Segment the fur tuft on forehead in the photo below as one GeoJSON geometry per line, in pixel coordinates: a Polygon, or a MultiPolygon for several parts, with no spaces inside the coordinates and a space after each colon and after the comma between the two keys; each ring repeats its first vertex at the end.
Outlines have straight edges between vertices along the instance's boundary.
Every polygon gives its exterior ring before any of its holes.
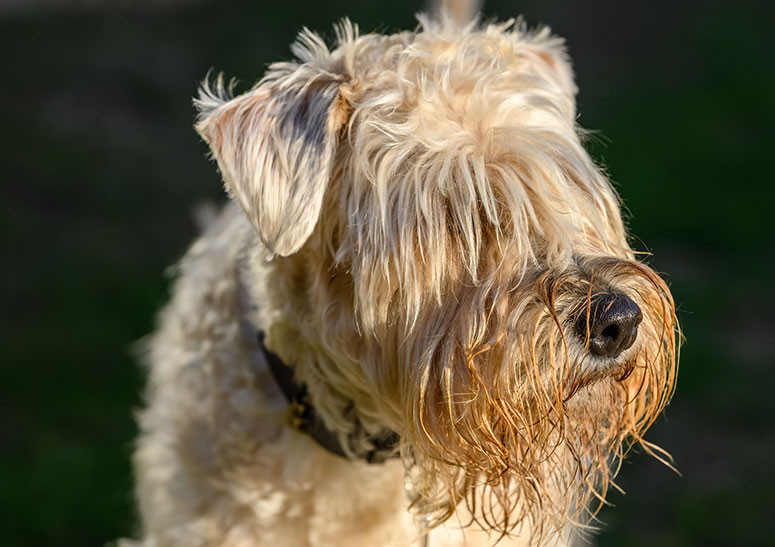
{"type": "Polygon", "coordinates": [[[441,301],[449,285],[463,282],[486,285],[504,280],[503,266],[514,282],[539,264],[564,269],[578,253],[599,252],[630,257],[615,192],[584,149],[575,122],[574,84],[562,41],[545,29],[530,33],[520,24],[509,23],[467,27],[462,37],[449,21],[438,23],[422,18],[419,31],[387,37],[373,35],[359,36],[345,23],[339,31],[340,43],[332,55],[352,73],[342,92],[351,109],[346,141],[340,144],[341,169],[332,175],[348,182],[333,182],[328,221],[339,231],[337,261],[351,263],[358,288],[356,304],[367,327],[388,320],[390,303],[396,295],[407,312],[404,318],[411,323],[429,298],[441,301]]]}

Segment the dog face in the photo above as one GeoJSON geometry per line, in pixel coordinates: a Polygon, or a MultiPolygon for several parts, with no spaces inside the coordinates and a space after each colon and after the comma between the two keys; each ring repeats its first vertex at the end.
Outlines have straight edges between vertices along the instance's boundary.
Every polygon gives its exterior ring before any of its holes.
{"type": "Polygon", "coordinates": [[[526,518],[537,531],[557,522],[585,522],[591,497],[603,500],[617,461],[658,415],[671,396],[675,375],[675,317],[670,291],[656,274],[636,260],[627,242],[616,193],[582,147],[576,116],[572,73],[561,41],[544,30],[533,33],[505,24],[460,30],[449,21],[423,21],[419,32],[362,36],[346,21],[338,30],[338,46],[330,52],[318,37],[305,31],[294,46],[297,62],[275,64],[255,89],[230,99],[220,79],[214,92],[206,86],[198,102],[201,112],[197,129],[211,147],[231,196],[238,201],[271,256],[291,299],[299,295],[290,319],[292,335],[315,349],[291,358],[302,378],[321,389],[320,405],[334,424],[353,408],[367,432],[387,428],[400,432],[419,508],[442,522],[462,498],[485,527],[507,532],[526,518]]]}

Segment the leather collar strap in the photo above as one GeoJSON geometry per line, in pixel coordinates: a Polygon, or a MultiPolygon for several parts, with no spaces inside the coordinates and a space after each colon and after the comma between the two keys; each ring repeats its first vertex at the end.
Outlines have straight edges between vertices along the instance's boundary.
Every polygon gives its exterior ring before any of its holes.
{"type": "MultiPolygon", "coordinates": [[[[293,377],[293,369],[288,366],[274,353],[266,348],[264,344],[264,332],[258,331],[257,336],[259,346],[266,356],[269,368],[276,382],[291,405],[291,424],[297,429],[311,436],[314,441],[328,451],[338,456],[349,459],[351,458],[344,449],[339,436],[328,429],[321,418],[315,411],[307,391],[306,385],[296,383],[293,377]]],[[[370,439],[373,449],[366,452],[351,451],[357,458],[365,460],[369,463],[382,463],[387,460],[398,456],[397,448],[399,441],[399,436],[391,431],[370,439]]],[[[361,424],[356,421],[355,430],[347,439],[360,437],[361,424]]],[[[350,447],[355,443],[349,443],[350,447]]]]}

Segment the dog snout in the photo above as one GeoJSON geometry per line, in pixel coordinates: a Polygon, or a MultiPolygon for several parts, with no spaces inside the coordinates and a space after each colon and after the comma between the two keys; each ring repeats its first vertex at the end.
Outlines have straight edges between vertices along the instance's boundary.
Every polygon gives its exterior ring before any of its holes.
{"type": "Polygon", "coordinates": [[[633,345],[637,337],[639,325],[643,318],[642,310],[631,298],[623,294],[609,293],[592,298],[588,309],[584,309],[577,320],[575,326],[576,334],[586,343],[588,339],[588,351],[594,355],[614,358],[633,345]]]}

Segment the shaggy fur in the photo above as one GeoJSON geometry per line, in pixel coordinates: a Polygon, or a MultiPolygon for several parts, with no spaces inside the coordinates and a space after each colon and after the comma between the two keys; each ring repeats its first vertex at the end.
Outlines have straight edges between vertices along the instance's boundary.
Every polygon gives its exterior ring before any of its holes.
{"type": "Polygon", "coordinates": [[[419,30],[391,35],[362,34],[347,20],[337,27],[337,44],[330,50],[318,36],[305,30],[292,48],[297,60],[275,64],[253,89],[234,99],[221,79],[201,89],[197,130],[209,144],[233,201],[183,259],[171,302],[150,345],[149,386],[135,461],[144,546],[407,546],[428,540],[430,545],[567,544],[600,509],[622,457],[635,442],[655,453],[641,437],[670,399],[676,371],[674,306],[666,285],[630,250],[614,190],[583,148],[576,118],[573,77],[562,42],[546,29],[530,32],[519,22],[459,25],[453,17],[421,18],[419,30]],[[612,291],[627,294],[644,314],[636,343],[617,358],[593,356],[573,326],[589,319],[593,297],[612,291]],[[292,367],[328,428],[339,435],[352,461],[330,454],[290,425],[288,404],[271,377],[255,331],[266,333],[266,345],[292,367]],[[400,434],[400,457],[378,465],[358,460],[377,436],[392,431],[400,434]]]}

